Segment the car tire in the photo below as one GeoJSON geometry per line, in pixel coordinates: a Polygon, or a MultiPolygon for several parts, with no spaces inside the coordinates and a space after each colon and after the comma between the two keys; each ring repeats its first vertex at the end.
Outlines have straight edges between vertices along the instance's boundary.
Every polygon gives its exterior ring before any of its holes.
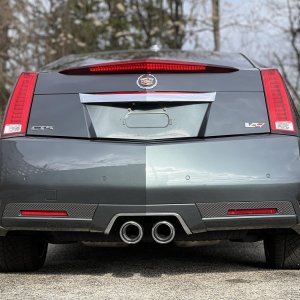
{"type": "Polygon", "coordinates": [[[266,258],[266,262],[268,267],[278,269],[300,269],[300,235],[295,232],[291,231],[280,233],[268,236],[264,241],[265,254],[266,258]]]}
{"type": "Polygon", "coordinates": [[[8,236],[4,237],[0,237],[0,272],[16,272],[33,271],[37,270],[42,267],[45,261],[47,252],[48,243],[41,239],[37,237],[29,236],[8,236]]]}

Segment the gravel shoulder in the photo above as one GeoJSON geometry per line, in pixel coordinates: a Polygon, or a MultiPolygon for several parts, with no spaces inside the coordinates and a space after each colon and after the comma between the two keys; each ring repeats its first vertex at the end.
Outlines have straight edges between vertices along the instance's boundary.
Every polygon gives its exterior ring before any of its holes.
{"type": "Polygon", "coordinates": [[[161,247],[151,244],[146,244],[133,247],[119,248],[110,248],[88,247],[79,244],[71,245],[51,245],[45,266],[39,272],[27,274],[0,274],[0,299],[161,299],[300,299],[300,271],[267,270],[264,265],[263,243],[245,244],[226,242],[218,245],[186,248],[165,246],[161,247]]]}

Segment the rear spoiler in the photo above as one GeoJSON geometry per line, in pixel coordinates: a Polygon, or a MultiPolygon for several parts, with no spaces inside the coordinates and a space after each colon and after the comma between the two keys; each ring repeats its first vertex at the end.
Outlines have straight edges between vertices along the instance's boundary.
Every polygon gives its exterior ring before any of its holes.
{"type": "Polygon", "coordinates": [[[182,61],[170,60],[148,59],[142,59],[144,60],[139,60],[119,61],[99,64],[67,69],[60,71],[61,74],[72,75],[80,75],[103,74],[109,74],[122,73],[126,74],[131,73],[151,72],[160,73],[166,73],[170,72],[174,73],[226,73],[238,71],[238,69],[233,67],[206,64],[194,62],[182,61]]]}

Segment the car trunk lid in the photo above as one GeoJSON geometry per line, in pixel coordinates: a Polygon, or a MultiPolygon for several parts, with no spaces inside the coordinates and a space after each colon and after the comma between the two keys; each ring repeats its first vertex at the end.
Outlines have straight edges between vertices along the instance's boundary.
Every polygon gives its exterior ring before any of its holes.
{"type": "MultiPolygon", "coordinates": [[[[239,69],[235,67],[180,61],[152,60],[136,60],[99,64],[74,68],[57,72],[43,72],[38,74],[27,129],[27,135],[99,139],[152,140],[157,140],[185,138],[206,138],[210,137],[267,133],[271,132],[269,121],[268,109],[270,102],[266,103],[264,87],[262,82],[261,71],[255,68],[239,69]]],[[[277,79],[272,77],[267,91],[269,96],[275,98],[271,101],[273,115],[272,124],[276,124],[276,113],[283,108],[276,104],[277,94],[273,87],[277,79]]],[[[280,130],[286,128],[291,129],[294,125],[284,120],[278,125],[280,130]]],[[[280,118],[291,117],[291,112],[286,114],[281,113],[280,118]]],[[[281,85],[280,95],[284,92],[281,85]]]]}

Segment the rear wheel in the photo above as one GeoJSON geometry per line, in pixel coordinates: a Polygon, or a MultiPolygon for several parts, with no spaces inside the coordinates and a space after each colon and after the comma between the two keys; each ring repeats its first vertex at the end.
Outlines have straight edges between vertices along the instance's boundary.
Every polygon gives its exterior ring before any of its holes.
{"type": "Polygon", "coordinates": [[[42,267],[45,261],[47,252],[47,248],[48,244],[40,238],[32,236],[7,236],[5,237],[0,237],[0,271],[4,272],[25,271],[34,271],[42,267]]]}
{"type": "Polygon", "coordinates": [[[300,235],[295,232],[291,231],[279,233],[272,235],[268,236],[264,241],[265,254],[268,267],[279,269],[300,269],[300,235]]]}

